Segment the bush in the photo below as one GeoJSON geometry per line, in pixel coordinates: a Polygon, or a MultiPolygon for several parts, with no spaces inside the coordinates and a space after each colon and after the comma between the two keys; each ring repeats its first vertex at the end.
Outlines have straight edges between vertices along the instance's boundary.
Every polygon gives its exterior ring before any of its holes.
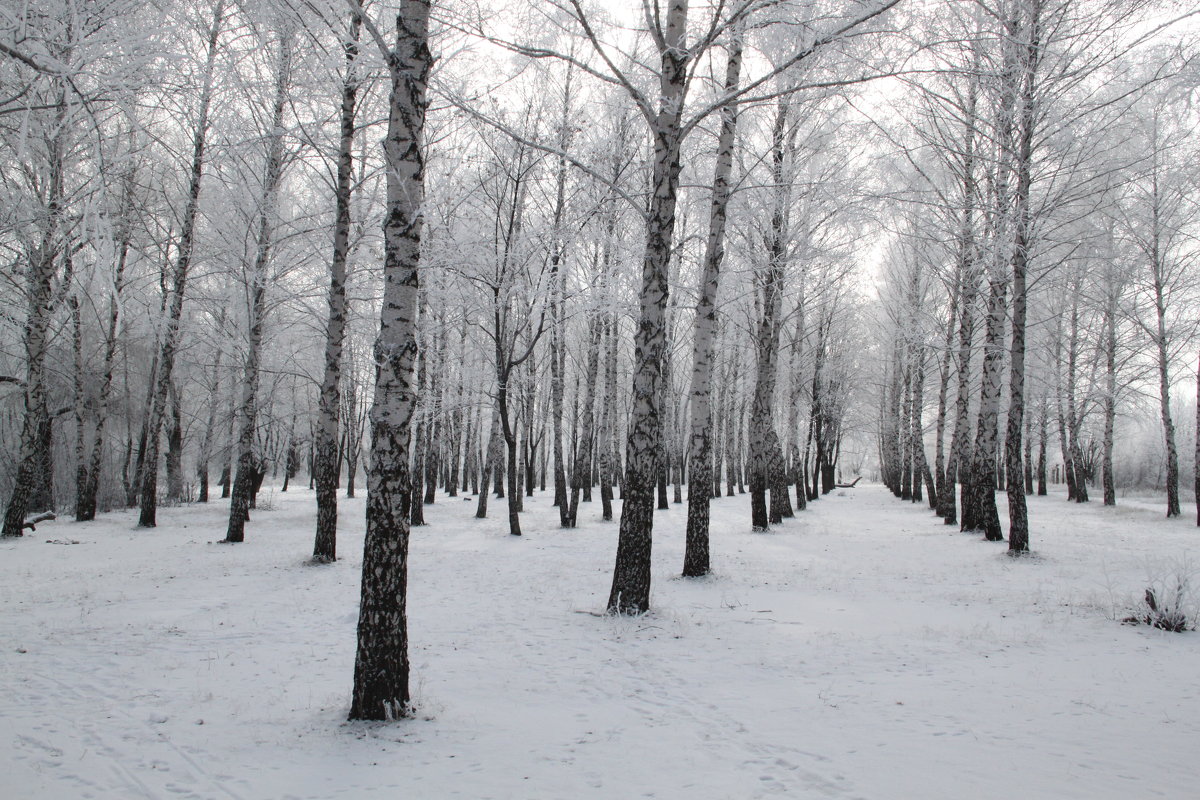
{"type": "Polygon", "coordinates": [[[1192,588],[1192,579],[1195,572],[1187,562],[1176,562],[1165,570],[1150,570],[1150,584],[1145,590],[1142,601],[1134,610],[1134,614],[1123,619],[1126,624],[1143,624],[1166,631],[1183,632],[1195,629],[1200,612],[1195,594],[1192,588]]]}

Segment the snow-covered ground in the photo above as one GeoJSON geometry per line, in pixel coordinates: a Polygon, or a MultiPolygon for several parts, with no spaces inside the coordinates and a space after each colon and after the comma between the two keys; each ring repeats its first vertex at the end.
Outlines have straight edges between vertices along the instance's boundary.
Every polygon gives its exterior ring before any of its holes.
{"type": "Polygon", "coordinates": [[[1164,521],[1160,509],[1079,507],[1058,496],[1031,499],[1033,558],[1013,560],[997,545],[943,526],[926,508],[899,502],[878,486],[863,486],[825,498],[770,534],[751,534],[746,496],[714,503],[714,577],[697,581],[679,579],[685,507],[657,513],[652,613],[639,619],[604,617],[617,526],[599,521],[599,502],[585,507],[580,530],[560,531],[548,494],[527,500],[523,539],[506,535],[501,501],[492,501],[493,520],[474,520],[474,503],[440,497],[412,538],[409,622],[419,718],[385,726],[345,723],[352,668],[363,522],[362,500],[342,501],[341,562],[308,567],[315,501],[307,490],[269,495],[274,509],[256,512],[243,545],[222,546],[225,505],[162,509],[157,531],[136,530],[132,513],[112,513],[91,524],[47,523],[23,540],[0,542],[0,797],[9,798],[700,798],[1195,798],[1200,792],[1200,636],[1119,625],[1120,606],[1178,563],[1200,564],[1200,533],[1191,519],[1164,521]]]}

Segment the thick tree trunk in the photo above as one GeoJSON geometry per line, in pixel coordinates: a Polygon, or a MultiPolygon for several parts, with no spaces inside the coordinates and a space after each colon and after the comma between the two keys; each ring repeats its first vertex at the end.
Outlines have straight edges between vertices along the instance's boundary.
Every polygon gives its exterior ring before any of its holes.
{"type": "Polygon", "coordinates": [[[384,227],[384,292],[376,354],[378,376],[371,415],[372,431],[366,530],[351,719],[389,719],[408,715],[410,698],[406,608],[409,503],[412,499],[409,469],[410,427],[417,400],[412,382],[416,340],[416,312],[424,174],[422,143],[426,104],[426,89],[432,58],[428,45],[429,0],[404,0],[396,17],[396,48],[386,54],[391,80],[389,123],[384,147],[387,179],[387,208],[384,227]]]}
{"type": "Polygon", "coordinates": [[[682,116],[689,58],[686,46],[687,0],[670,0],[666,8],[661,47],[660,103],[653,129],[654,159],[641,284],[639,323],[635,334],[631,416],[627,435],[625,477],[622,489],[623,502],[618,545],[608,605],[610,613],[639,614],[649,610],[654,493],[662,431],[659,404],[661,368],[666,337],[665,312],[668,299],[668,278],[681,164],[682,116]]]}

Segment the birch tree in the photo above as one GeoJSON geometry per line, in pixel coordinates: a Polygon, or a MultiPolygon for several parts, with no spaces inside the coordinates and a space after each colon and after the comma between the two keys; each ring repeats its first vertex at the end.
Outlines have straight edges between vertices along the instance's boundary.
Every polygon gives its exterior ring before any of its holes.
{"type": "MultiPolygon", "coordinates": [[[[429,45],[430,3],[426,0],[403,0],[395,18],[394,42],[389,44],[372,21],[364,16],[364,24],[383,55],[390,81],[388,125],[384,146],[387,181],[384,238],[385,254],[383,303],[375,352],[378,373],[371,415],[372,436],[361,595],[352,699],[350,719],[390,719],[410,714],[408,639],[406,609],[409,504],[413,501],[410,471],[410,428],[416,404],[413,381],[416,340],[416,313],[421,243],[421,207],[424,189],[423,141],[428,80],[433,60],[429,45]]],[[[351,0],[353,12],[363,13],[356,0],[351,0]]]]}

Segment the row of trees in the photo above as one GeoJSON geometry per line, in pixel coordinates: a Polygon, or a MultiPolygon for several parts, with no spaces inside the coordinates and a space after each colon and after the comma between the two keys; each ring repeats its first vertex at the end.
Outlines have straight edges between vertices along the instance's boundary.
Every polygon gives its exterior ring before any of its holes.
{"type": "Polygon", "coordinates": [[[1046,492],[1047,461],[1060,457],[1069,499],[1086,502],[1090,480],[1102,481],[1105,505],[1116,504],[1115,435],[1119,411],[1140,409],[1153,397],[1161,420],[1168,516],[1180,515],[1179,470],[1172,391],[1189,372],[1197,340],[1196,191],[1194,117],[1185,100],[1195,88],[1194,67],[1186,51],[1162,46],[1153,37],[1181,20],[1164,17],[1154,27],[1122,6],[1046,0],[1011,0],[953,11],[944,24],[957,29],[956,43],[936,63],[937,81],[911,84],[906,99],[920,109],[907,127],[887,134],[905,152],[909,193],[895,225],[884,309],[895,338],[881,395],[880,456],[886,482],[899,497],[920,501],[923,488],[944,522],[1003,539],[993,491],[1008,491],[1011,551],[1029,548],[1024,495],[1046,492]],[[930,465],[925,450],[931,432],[935,456],[930,465]],[[935,409],[932,430],[926,425],[926,411],[935,409]],[[926,396],[927,378],[937,386],[926,396]]]}
{"type": "MultiPolygon", "coordinates": [[[[46,0],[0,31],[0,73],[17,91],[0,99],[0,246],[5,252],[6,447],[13,454],[4,535],[19,535],[29,511],[54,505],[48,477],[69,472],[78,520],[109,507],[139,505],[139,525],[153,528],[160,500],[208,499],[211,468],[231,501],[226,542],[242,542],[255,495],[271,469],[291,479],[306,462],[317,500],[313,561],[335,561],[338,483],[352,495],[360,462],[367,467],[367,527],[352,717],[402,716],[409,703],[405,598],[408,534],[440,492],[477,494],[477,516],[503,496],[510,534],[520,535],[523,497],[551,484],[563,527],[574,527],[596,488],[607,520],[620,493],[619,539],[608,608],[618,614],[648,610],[654,509],[689,497],[685,576],[709,572],[709,501],[748,489],[753,528],[766,531],[834,487],[841,467],[857,472],[878,437],[884,478],[911,496],[924,484],[948,520],[956,515],[954,483],[963,484],[962,517],[1000,536],[994,501],[1004,367],[1009,367],[1004,473],[1019,474],[1028,396],[1040,411],[1042,443],[1055,402],[1071,477],[1097,378],[1084,357],[1104,305],[1088,299],[1105,253],[1091,227],[1111,208],[1108,247],[1130,254],[1148,160],[1112,145],[1115,130],[1183,69],[1175,52],[1161,56],[1161,71],[1135,76],[1131,66],[1155,37],[1069,2],[809,4],[752,0],[699,8],[674,0],[606,13],[571,0],[515,10],[404,0],[388,8],[348,3],[168,4],[153,25],[127,0],[46,0]],[[857,267],[879,249],[879,226],[891,220],[886,328],[872,321],[857,267]],[[881,425],[870,423],[865,357],[888,334],[881,425]],[[1025,332],[1056,354],[1025,389],[1025,332]],[[887,113],[877,81],[890,74],[919,116],[887,113]],[[924,410],[936,390],[939,407],[934,465],[924,462],[924,410]],[[1054,287],[1073,286],[1074,311],[1050,300],[1054,287]]],[[[1159,243],[1164,273],[1159,330],[1168,368],[1186,343],[1188,195],[1179,195],[1177,227],[1163,205],[1156,231],[1180,231],[1174,244],[1159,243]]],[[[1135,326],[1149,322],[1132,284],[1113,301],[1113,378],[1129,393],[1142,386],[1135,326]]],[[[1179,150],[1159,166],[1159,181],[1178,177],[1179,150]]]]}

